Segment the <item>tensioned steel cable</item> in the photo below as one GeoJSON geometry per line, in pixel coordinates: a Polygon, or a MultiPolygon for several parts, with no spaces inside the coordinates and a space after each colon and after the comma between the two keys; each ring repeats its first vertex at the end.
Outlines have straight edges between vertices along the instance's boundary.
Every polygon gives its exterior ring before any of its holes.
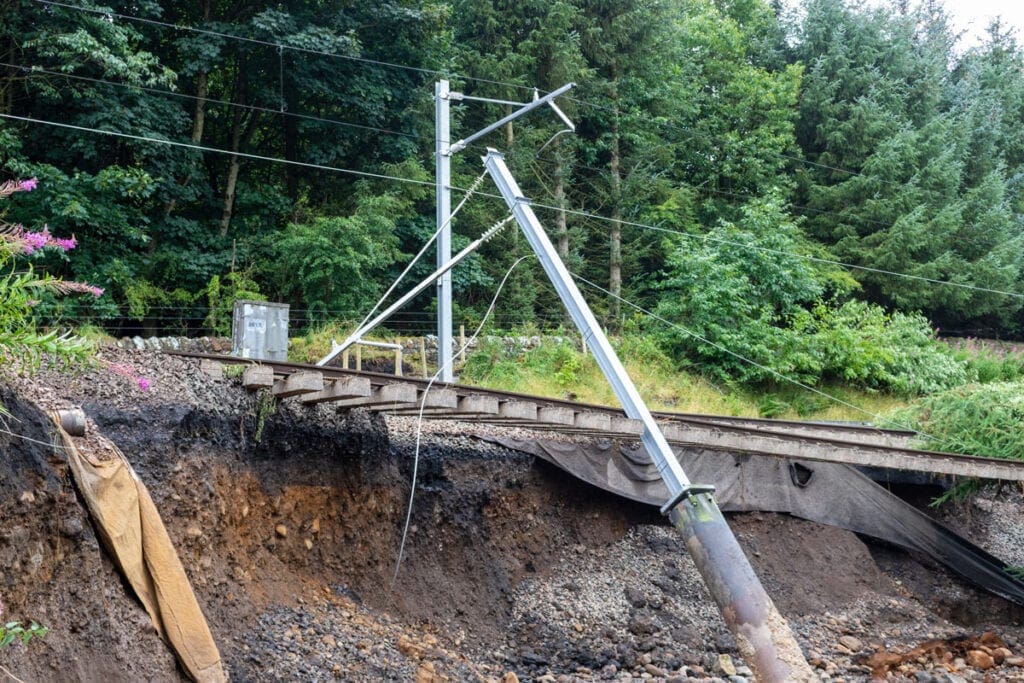
{"type": "MultiPolygon", "coordinates": [[[[746,357],[732,350],[657,314],[596,284],[581,276],[570,272],[573,278],[606,295],[610,296],[642,313],[691,337],[716,348],[728,354],[741,361],[766,372],[789,384],[796,386],[884,423],[887,418],[789,377],[752,359],[746,357]]],[[[938,440],[928,434],[907,425],[896,425],[929,439],[938,440]]]]}
{"type": "Polygon", "coordinates": [[[203,97],[160,88],[91,77],[74,74],[53,71],[34,66],[22,65],[0,61],[0,65],[19,70],[30,76],[38,74],[118,87],[126,89],[136,89],[146,92],[195,101],[202,101],[210,104],[234,107],[259,112],[286,116],[298,119],[331,124],[363,130],[416,139],[427,139],[427,136],[371,126],[334,119],[296,113],[280,109],[241,103],[209,97],[203,97]]]}
{"type": "Polygon", "coordinates": [[[92,7],[88,7],[50,0],[33,0],[40,4],[59,7],[158,26],[183,31],[188,31],[210,36],[229,39],[298,52],[409,71],[438,76],[445,76],[462,80],[506,86],[534,92],[535,88],[520,84],[469,76],[441,70],[406,65],[363,57],[359,57],[258,39],[239,35],[187,26],[92,7]]]}
{"type": "MultiPolygon", "coordinates": [[[[0,61],[0,66],[17,69],[31,76],[39,74],[128,89],[135,89],[151,93],[195,101],[201,101],[215,105],[225,106],[322,123],[419,140],[433,140],[429,136],[399,131],[323,117],[294,113],[289,111],[256,105],[252,105],[209,97],[202,97],[159,88],[53,71],[33,66],[21,65],[0,61]]],[[[687,184],[690,189],[743,199],[756,199],[758,195],[733,192],[710,187],[700,188],[687,184]]],[[[567,170],[585,170],[597,173],[604,173],[609,170],[578,163],[566,163],[563,167],[567,170]]],[[[797,210],[814,212],[820,214],[841,217],[840,213],[831,211],[788,203],[790,207],[797,210]]],[[[558,165],[556,162],[536,156],[532,161],[550,166],[558,165]]],[[[877,220],[861,219],[861,221],[881,226],[889,225],[877,220]]],[[[473,143],[469,147],[483,151],[488,148],[484,145],[473,143]]]]}
{"type": "MultiPolygon", "coordinates": [[[[366,58],[361,58],[305,48],[292,47],[278,43],[241,36],[180,25],[121,13],[107,12],[99,9],[84,7],[48,0],[34,0],[40,3],[107,15],[134,21],[138,21],[180,30],[193,31],[236,40],[264,45],[278,48],[279,54],[283,48],[320,55],[440,75],[445,72],[366,58]]],[[[852,175],[866,177],[860,172],[820,163],[789,155],[772,152],[770,156],[852,175]]],[[[700,136],[709,141],[725,139],[707,132],[662,121],[661,125],[689,133],[693,136],[700,136]]],[[[456,75],[452,76],[469,80],[541,92],[535,88],[503,81],[456,75]]],[[[570,97],[569,101],[598,110],[618,113],[618,109],[570,97]]],[[[799,209],[827,215],[839,215],[835,212],[809,207],[794,207],[799,209]]],[[[718,194],[734,196],[747,196],[720,190],[710,190],[718,194]]],[[[283,105],[279,110],[265,109],[274,113],[287,114],[283,105]]],[[[424,137],[393,131],[392,134],[424,137]]],[[[879,221],[866,220],[871,224],[885,225],[879,221]]],[[[336,123],[360,128],[359,124],[336,123]]],[[[893,181],[881,179],[884,183],[897,184],[893,181]]],[[[365,127],[380,132],[385,130],[371,127],[365,127]]],[[[317,120],[317,117],[302,117],[317,120]]],[[[235,104],[233,106],[250,106],[235,104]]],[[[482,149],[478,144],[473,146],[482,149]]]]}
{"type": "Polygon", "coordinates": [[[422,246],[419,251],[366,315],[355,329],[361,329],[370,319],[383,303],[398,286],[444,229],[450,225],[453,220],[487,176],[486,169],[469,187],[460,203],[450,213],[448,217],[422,246]]]}
{"type": "MultiPolygon", "coordinates": [[[[279,163],[325,171],[337,172],[361,177],[388,180],[423,186],[435,187],[435,183],[379,173],[369,172],[260,155],[238,151],[234,151],[201,145],[138,135],[116,131],[112,131],[15,115],[0,113],[0,118],[38,124],[135,140],[191,149],[204,152],[219,153],[255,160],[279,163]]],[[[466,192],[462,188],[450,187],[453,191],[466,192]]]]}
{"type": "MultiPolygon", "coordinates": [[[[707,235],[694,235],[680,231],[624,219],[615,219],[569,208],[539,203],[530,203],[534,207],[559,212],[599,221],[608,222],[677,235],[694,240],[703,239],[735,247],[793,257],[815,262],[942,285],[1024,299],[1024,294],[904,273],[854,264],[760,246],[745,244],[707,235]]],[[[46,120],[0,113],[0,118],[51,126],[191,149],[207,152],[231,155],[255,160],[273,162],[364,177],[389,180],[422,186],[435,187],[435,183],[390,175],[316,164],[228,150],[200,145],[56,122],[46,120]]],[[[500,195],[477,190],[476,195],[500,200],[504,199],[500,195]]],[[[451,186],[450,190],[466,193],[468,189],[451,186]]]]}
{"type": "MultiPolygon", "coordinates": [[[[38,3],[120,18],[136,22],[182,31],[187,31],[277,48],[359,62],[369,63],[373,65],[437,76],[447,76],[461,80],[505,86],[545,94],[542,90],[522,84],[483,78],[419,67],[412,67],[395,62],[311,49],[210,30],[184,26],[149,18],[91,7],[85,7],[55,0],[33,0],[38,3]]],[[[779,153],[769,153],[773,157],[850,175],[866,177],[863,173],[779,153]]],[[[711,133],[663,121],[662,125],[710,140],[724,140],[725,138],[711,133]]],[[[569,101],[597,110],[617,114],[621,112],[611,106],[600,104],[583,99],[568,97],[569,101]]],[[[891,184],[899,184],[895,180],[882,180],[891,184]]]]}
{"type": "MultiPolygon", "coordinates": [[[[202,34],[299,52],[405,70],[413,72],[456,78],[463,80],[503,86],[544,94],[548,93],[530,86],[503,81],[469,76],[440,70],[417,67],[363,57],[359,57],[300,47],[233,34],[192,27],[116,12],[66,3],[55,0],[33,0],[37,3],[97,14],[184,31],[189,31],[202,34]]],[[[779,153],[769,153],[770,156],[855,176],[867,177],[863,173],[779,153]]],[[[703,131],[661,121],[661,125],[702,137],[707,140],[723,141],[725,138],[703,131]]],[[[572,102],[594,109],[618,114],[620,112],[617,108],[569,97],[572,102]]],[[[879,179],[883,182],[898,184],[894,181],[879,179]]]]}

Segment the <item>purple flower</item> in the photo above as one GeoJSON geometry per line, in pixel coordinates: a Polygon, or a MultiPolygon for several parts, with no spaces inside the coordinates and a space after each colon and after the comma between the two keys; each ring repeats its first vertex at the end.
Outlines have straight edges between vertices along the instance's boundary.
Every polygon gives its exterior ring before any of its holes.
{"type": "MultiPolygon", "coordinates": [[[[59,291],[66,294],[71,293],[84,293],[91,294],[95,297],[99,297],[104,293],[104,289],[87,283],[68,281],[59,281],[54,287],[59,291]]],[[[124,374],[114,369],[116,364],[112,364],[110,368],[119,374],[124,374]]]]}
{"type": "Polygon", "coordinates": [[[24,232],[21,237],[24,242],[24,253],[31,254],[37,250],[47,246],[50,240],[50,236],[44,227],[44,232],[24,232]]]}
{"type": "Polygon", "coordinates": [[[37,188],[38,183],[38,179],[34,177],[26,180],[19,181],[17,186],[19,190],[26,191],[31,191],[37,188]]]}
{"type": "Polygon", "coordinates": [[[77,246],[77,239],[73,236],[70,238],[65,239],[61,238],[53,238],[50,243],[66,252],[72,250],[77,246]]]}
{"type": "Polygon", "coordinates": [[[104,362],[108,370],[115,374],[122,376],[135,382],[139,389],[143,391],[149,390],[151,386],[151,382],[148,378],[141,376],[133,366],[119,363],[109,362],[104,362]]]}

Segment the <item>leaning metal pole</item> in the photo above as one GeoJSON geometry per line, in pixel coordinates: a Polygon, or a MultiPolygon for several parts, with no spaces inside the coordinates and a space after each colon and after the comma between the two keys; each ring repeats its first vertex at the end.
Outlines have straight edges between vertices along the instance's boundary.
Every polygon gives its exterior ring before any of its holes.
{"type": "Polygon", "coordinates": [[[490,149],[484,161],[486,167],[603,372],[630,418],[642,420],[644,425],[642,441],[668,488],[671,498],[662,509],[682,534],[688,549],[727,625],[735,636],[741,654],[758,680],[770,683],[799,682],[816,680],[788,625],[763,588],[714,500],[712,487],[691,484],[661,431],[565,266],[508,169],[500,152],[490,149]]]}

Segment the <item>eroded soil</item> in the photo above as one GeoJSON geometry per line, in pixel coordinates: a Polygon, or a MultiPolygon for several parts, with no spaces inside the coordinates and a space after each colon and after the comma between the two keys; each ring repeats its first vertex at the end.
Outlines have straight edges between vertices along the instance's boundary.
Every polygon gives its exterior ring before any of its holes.
{"type": "MultiPolygon", "coordinates": [[[[232,379],[209,378],[193,361],[156,354],[109,350],[110,359],[131,363],[153,382],[149,393],[102,369],[70,376],[47,371],[32,379],[10,378],[0,391],[0,402],[12,413],[0,430],[0,594],[7,608],[3,619],[34,619],[52,628],[48,637],[0,653],[2,664],[22,681],[181,680],[175,661],[102,550],[39,407],[82,406],[96,429],[117,443],[149,488],[185,566],[233,680],[500,680],[511,672],[521,680],[580,680],[642,677],[665,680],[733,680],[749,675],[675,534],[653,510],[600,492],[533,458],[479,441],[458,423],[433,425],[422,436],[416,494],[404,559],[394,578],[413,466],[415,422],[356,411],[345,415],[283,401],[271,416],[232,379]]],[[[753,513],[730,520],[766,587],[793,626],[808,657],[826,680],[867,680],[880,669],[872,654],[897,653],[882,672],[899,681],[1024,680],[1024,669],[1013,663],[1024,649],[1020,610],[977,592],[937,567],[895,549],[872,545],[847,532],[779,515],[753,513]],[[952,647],[950,661],[903,655],[926,641],[956,637],[996,633],[1011,656],[986,670],[952,647]]],[[[975,541],[984,545],[988,527],[1020,506],[1020,493],[1003,492],[997,502],[1001,517],[981,506],[969,520],[975,541]]]]}

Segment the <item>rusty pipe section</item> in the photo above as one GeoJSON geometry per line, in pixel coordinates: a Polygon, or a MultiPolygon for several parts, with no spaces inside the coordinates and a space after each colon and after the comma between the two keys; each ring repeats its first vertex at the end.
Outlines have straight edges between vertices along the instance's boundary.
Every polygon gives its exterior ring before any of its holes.
{"type": "Polygon", "coordinates": [[[741,655],[752,671],[756,680],[762,683],[802,683],[818,680],[804,657],[786,620],[779,612],[763,588],[711,494],[703,493],[687,497],[669,513],[670,522],[682,533],[687,549],[736,641],[741,655]]]}

